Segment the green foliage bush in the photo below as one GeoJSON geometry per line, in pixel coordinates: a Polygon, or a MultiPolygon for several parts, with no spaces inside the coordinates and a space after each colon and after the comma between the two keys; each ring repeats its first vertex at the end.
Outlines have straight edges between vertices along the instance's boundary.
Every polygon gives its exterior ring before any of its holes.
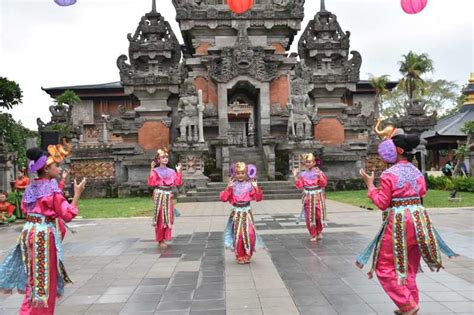
{"type": "Polygon", "coordinates": [[[428,176],[428,188],[431,189],[446,190],[450,190],[455,189],[459,191],[474,192],[474,177],[463,177],[459,176],[452,178],[445,176],[436,177],[432,176],[428,176]]]}

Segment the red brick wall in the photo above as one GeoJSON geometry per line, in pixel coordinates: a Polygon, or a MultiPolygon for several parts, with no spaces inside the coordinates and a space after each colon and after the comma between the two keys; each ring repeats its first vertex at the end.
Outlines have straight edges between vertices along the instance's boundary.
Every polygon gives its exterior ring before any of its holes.
{"type": "Polygon", "coordinates": [[[202,42],[196,49],[196,54],[199,55],[206,55],[208,54],[208,50],[211,46],[211,44],[207,42],[202,42]]]}
{"type": "Polygon", "coordinates": [[[141,147],[146,150],[158,149],[164,146],[169,146],[169,129],[161,122],[154,121],[150,121],[144,123],[139,130],[138,138],[138,142],[141,147]]]}
{"type": "Polygon", "coordinates": [[[286,51],[284,46],[280,43],[272,43],[272,45],[275,49],[275,53],[278,54],[284,54],[286,51]]]}
{"type": "Polygon", "coordinates": [[[287,106],[289,94],[289,87],[288,80],[287,76],[281,76],[271,82],[270,89],[270,104],[274,104],[279,103],[282,108],[287,106]]]}
{"type": "Polygon", "coordinates": [[[315,138],[323,144],[337,146],[341,145],[344,141],[344,127],[337,118],[322,118],[318,124],[314,126],[315,138]]]}
{"type": "Polygon", "coordinates": [[[211,80],[208,80],[207,78],[199,76],[194,79],[195,85],[197,90],[202,90],[203,92],[203,102],[207,104],[212,104],[217,105],[218,103],[217,91],[217,87],[215,83],[211,80]]]}

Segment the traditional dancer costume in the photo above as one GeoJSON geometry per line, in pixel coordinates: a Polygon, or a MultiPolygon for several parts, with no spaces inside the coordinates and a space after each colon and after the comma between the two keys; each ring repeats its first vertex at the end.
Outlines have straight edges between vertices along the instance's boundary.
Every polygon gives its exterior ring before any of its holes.
{"type": "MultiPolygon", "coordinates": [[[[152,224],[155,228],[155,237],[157,242],[171,241],[172,235],[172,227],[175,215],[174,209],[172,188],[176,186],[181,186],[183,183],[182,173],[164,166],[153,167],[148,178],[148,185],[154,188],[153,195],[153,202],[154,208],[152,224]]],[[[168,158],[168,153],[166,149],[159,149],[156,160],[163,158],[168,158]]]]}
{"type": "MultiPolygon", "coordinates": [[[[26,188],[22,202],[22,208],[26,216],[26,222],[19,237],[18,242],[0,266],[0,287],[3,291],[10,292],[15,288],[21,293],[25,293],[25,298],[21,307],[19,314],[54,314],[56,298],[64,293],[64,284],[71,282],[66,272],[63,261],[62,242],[63,232],[58,228],[59,220],[70,221],[77,215],[78,211],[77,207],[68,203],[64,198],[61,189],[59,189],[57,179],[37,179],[26,188]]],[[[49,156],[45,155],[38,149],[31,149],[26,153],[31,160],[29,164],[29,172],[36,172],[55,163],[59,164],[71,152],[60,145],[55,146],[51,145],[48,149],[49,156]],[[35,152],[36,157],[32,158],[29,152],[35,152]]]]}
{"type": "Polygon", "coordinates": [[[264,248],[263,240],[257,235],[250,204],[251,200],[260,201],[263,199],[263,193],[254,180],[256,176],[256,167],[252,164],[247,165],[241,161],[231,166],[231,175],[233,178],[238,177],[237,181],[231,180],[228,187],[220,193],[220,200],[224,202],[229,202],[232,206],[232,211],[229,217],[225,232],[225,247],[231,249],[235,252],[236,258],[239,263],[248,263],[256,249],[256,245],[260,248],[264,248]],[[248,176],[249,181],[244,178],[248,176]]]}
{"type": "Polygon", "coordinates": [[[15,212],[16,206],[7,201],[8,197],[9,196],[5,193],[0,192],[0,224],[4,224],[13,222],[15,221],[17,217],[13,214],[15,212]]]}
{"type": "Polygon", "coordinates": [[[20,172],[20,176],[16,179],[14,187],[14,192],[10,193],[13,203],[15,204],[16,208],[15,215],[17,219],[23,219],[24,217],[23,210],[22,212],[21,206],[21,202],[24,192],[26,188],[30,183],[29,177],[25,176],[26,170],[27,169],[22,169],[20,172]]]}
{"type": "MultiPolygon", "coordinates": [[[[298,174],[295,179],[295,187],[303,190],[303,195],[302,199],[304,215],[306,225],[312,239],[313,240],[320,236],[327,221],[326,206],[326,197],[324,189],[327,184],[327,177],[319,168],[315,167],[316,163],[316,159],[314,155],[310,153],[305,155],[304,158],[307,163],[311,162],[313,166],[298,174]]],[[[301,213],[300,218],[304,217],[301,213]]]]}
{"type": "Polygon", "coordinates": [[[432,271],[443,268],[440,251],[451,257],[456,255],[446,244],[435,229],[420,199],[426,194],[426,184],[422,173],[412,164],[404,159],[397,159],[397,155],[408,155],[420,142],[419,137],[415,135],[406,135],[392,127],[385,128],[385,133],[378,130],[379,121],[376,130],[379,135],[385,135],[386,139],[379,146],[379,155],[388,163],[397,163],[382,173],[380,180],[381,187],[377,188],[369,183],[368,197],[383,211],[383,225],[375,238],[358,258],[356,264],[360,269],[366,264],[373,251],[373,264],[369,274],[370,279],[376,271],[378,279],[385,291],[403,313],[416,313],[419,308],[419,293],[416,281],[416,275],[420,266],[421,256],[432,271]],[[401,133],[392,137],[394,133],[401,133]]]}

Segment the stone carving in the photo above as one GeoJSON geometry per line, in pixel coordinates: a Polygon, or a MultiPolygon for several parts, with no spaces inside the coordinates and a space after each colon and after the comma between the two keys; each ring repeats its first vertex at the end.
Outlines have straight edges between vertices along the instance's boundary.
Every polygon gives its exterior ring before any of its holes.
{"type": "Polygon", "coordinates": [[[260,81],[267,82],[272,80],[276,77],[277,71],[277,64],[265,55],[265,51],[263,47],[253,47],[249,39],[247,32],[247,28],[245,24],[240,24],[238,36],[234,47],[226,47],[221,50],[221,55],[216,58],[212,59],[208,66],[210,76],[218,82],[227,82],[240,75],[249,75],[260,81]]]}
{"type": "Polygon", "coordinates": [[[170,25],[161,14],[156,11],[156,3],[153,1],[152,11],[143,16],[133,36],[128,33],[130,65],[127,63],[128,57],[124,55],[119,56],[117,60],[117,67],[119,68],[121,80],[124,85],[139,85],[178,84],[181,80],[179,68],[178,66],[181,58],[181,50],[180,45],[170,25]]]}
{"type": "Polygon", "coordinates": [[[180,135],[178,139],[179,142],[198,142],[199,139],[198,132],[199,123],[198,96],[194,83],[192,79],[186,79],[184,83],[183,83],[181,95],[178,104],[178,111],[182,117],[180,123],[179,122],[180,135]]]}
{"type": "Polygon", "coordinates": [[[288,135],[291,140],[309,140],[313,138],[312,131],[312,120],[317,114],[317,107],[312,106],[304,80],[297,77],[291,81],[291,89],[290,102],[288,107],[290,114],[288,122],[288,135]]]}
{"type": "Polygon", "coordinates": [[[352,56],[349,60],[350,32],[344,32],[340,26],[335,15],[325,9],[323,1],[321,11],[316,14],[313,20],[309,22],[298,43],[298,53],[301,59],[300,71],[302,72],[302,77],[308,80],[312,83],[324,81],[329,82],[358,82],[360,69],[362,62],[362,56],[356,51],[351,51],[352,56]]]}

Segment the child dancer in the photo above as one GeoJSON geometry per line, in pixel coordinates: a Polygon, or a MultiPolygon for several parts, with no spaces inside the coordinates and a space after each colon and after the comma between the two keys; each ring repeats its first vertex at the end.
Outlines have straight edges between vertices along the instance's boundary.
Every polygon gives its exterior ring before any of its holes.
{"type": "Polygon", "coordinates": [[[167,167],[169,159],[167,148],[158,149],[155,160],[151,164],[151,169],[148,178],[148,185],[154,188],[153,196],[154,214],[152,224],[155,228],[155,234],[156,240],[159,244],[160,248],[168,248],[166,241],[170,241],[172,237],[172,226],[174,222],[174,209],[172,188],[176,186],[181,186],[183,182],[180,163],[176,166],[176,171],[167,167]]]}
{"type": "Polygon", "coordinates": [[[71,282],[64,268],[61,237],[57,227],[59,219],[69,222],[77,215],[78,211],[77,205],[86,183],[84,178],[79,185],[75,180],[74,185],[75,194],[71,205],[65,200],[55,178],[59,175],[60,171],[59,163],[71,152],[60,145],[49,145],[47,154],[37,147],[27,150],[27,156],[29,160],[29,172],[37,172],[38,178],[26,188],[22,202],[22,208],[26,216],[26,222],[20,235],[18,244],[9,254],[0,266],[0,289],[9,293],[16,288],[20,293],[25,293],[25,298],[21,307],[19,314],[54,314],[56,298],[62,295],[65,283],[71,282]]]}
{"type": "Polygon", "coordinates": [[[7,201],[8,199],[8,194],[5,192],[0,192],[0,224],[4,224],[13,222],[15,221],[17,217],[13,214],[15,212],[16,206],[7,201]]]}
{"type": "Polygon", "coordinates": [[[229,202],[232,206],[232,210],[225,232],[225,242],[226,248],[231,248],[235,252],[237,263],[242,264],[249,263],[252,256],[255,251],[255,246],[257,241],[258,247],[264,248],[263,242],[256,233],[256,230],[250,205],[250,200],[261,201],[263,198],[263,191],[257,186],[256,175],[256,167],[252,164],[247,165],[243,162],[237,162],[231,166],[231,175],[226,189],[220,193],[220,200],[224,202],[229,202]]]}
{"type": "Polygon", "coordinates": [[[383,133],[378,130],[379,121],[375,131],[381,136],[385,136],[385,140],[379,146],[378,152],[385,162],[395,165],[384,171],[380,178],[381,188],[374,187],[374,172],[370,176],[363,170],[359,171],[368,188],[368,196],[383,212],[384,221],[381,229],[376,237],[363,253],[357,259],[356,265],[362,268],[367,262],[373,250],[373,265],[369,273],[369,279],[375,272],[384,290],[398,307],[395,313],[409,315],[419,313],[419,293],[416,281],[416,276],[422,257],[432,271],[443,268],[440,250],[450,257],[457,256],[443,241],[432,224],[426,210],[420,200],[426,193],[426,183],[423,175],[408,159],[420,142],[420,138],[416,135],[405,135],[402,130],[397,130],[391,126],[385,128],[383,133]]]}
{"type": "Polygon", "coordinates": [[[303,201],[306,223],[307,228],[311,237],[311,241],[323,239],[322,232],[327,220],[326,209],[325,194],[324,189],[327,184],[327,176],[316,166],[317,162],[315,156],[311,153],[304,155],[305,165],[307,169],[306,171],[299,173],[297,169],[293,169],[293,174],[296,188],[303,189],[303,201]]]}

